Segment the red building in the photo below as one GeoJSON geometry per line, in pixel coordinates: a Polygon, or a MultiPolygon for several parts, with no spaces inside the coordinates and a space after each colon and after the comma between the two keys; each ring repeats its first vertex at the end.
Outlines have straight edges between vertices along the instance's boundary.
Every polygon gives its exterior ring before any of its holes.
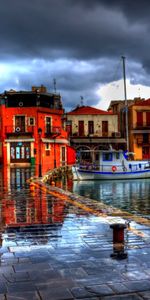
{"type": "Polygon", "coordinates": [[[27,166],[35,164],[40,172],[45,173],[47,170],[66,165],[74,162],[75,153],[69,145],[67,132],[63,129],[62,122],[62,118],[64,111],[63,109],[60,95],[48,93],[45,87],[41,86],[42,87],[33,87],[31,91],[21,91],[17,92],[13,90],[7,91],[0,95],[0,161],[3,165],[18,166],[27,166]]]}

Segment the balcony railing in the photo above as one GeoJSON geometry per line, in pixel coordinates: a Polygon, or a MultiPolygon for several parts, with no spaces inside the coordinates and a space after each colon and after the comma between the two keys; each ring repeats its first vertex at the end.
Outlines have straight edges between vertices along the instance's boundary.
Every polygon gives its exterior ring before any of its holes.
{"type": "Polygon", "coordinates": [[[27,135],[31,134],[30,135],[32,134],[33,135],[35,127],[33,126],[26,126],[22,125],[24,126],[5,126],[5,133],[7,136],[14,135],[20,135],[22,134],[27,135]]]}
{"type": "Polygon", "coordinates": [[[47,137],[57,134],[59,134],[57,135],[61,134],[61,127],[51,127],[46,129],[45,130],[45,136],[47,137]]]}
{"type": "Polygon", "coordinates": [[[121,138],[121,133],[119,132],[114,132],[111,131],[107,132],[96,132],[92,134],[87,134],[81,135],[80,136],[78,132],[75,132],[71,134],[70,135],[71,138],[77,137],[78,138],[97,138],[95,137],[102,138],[121,138]]]}
{"type": "Polygon", "coordinates": [[[150,139],[145,140],[147,139],[144,140],[143,138],[137,138],[137,145],[149,145],[150,141],[150,139]]]}
{"type": "Polygon", "coordinates": [[[150,129],[150,123],[144,122],[142,123],[137,123],[133,124],[132,130],[133,129],[140,129],[138,130],[146,129],[150,129]]]}

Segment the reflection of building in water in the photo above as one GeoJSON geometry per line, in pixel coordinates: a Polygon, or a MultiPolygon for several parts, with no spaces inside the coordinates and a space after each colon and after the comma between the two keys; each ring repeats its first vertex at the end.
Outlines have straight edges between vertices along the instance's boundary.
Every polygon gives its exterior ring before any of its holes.
{"type": "Polygon", "coordinates": [[[73,181],[73,192],[86,197],[100,201],[104,202],[105,204],[114,206],[114,207],[129,211],[130,212],[134,212],[141,213],[145,215],[150,213],[149,197],[150,193],[150,183],[149,179],[136,179],[136,180],[104,181],[79,181],[81,182],[73,181]]]}
{"type": "Polygon", "coordinates": [[[20,168],[11,168],[8,166],[6,167],[1,167],[0,172],[0,188],[5,188],[5,192],[7,190],[17,189],[21,189],[21,188],[26,186],[27,184],[27,180],[31,178],[31,177],[35,175],[35,171],[34,169],[29,167],[27,168],[24,167],[20,168]]]}
{"type": "Polygon", "coordinates": [[[40,191],[36,191],[29,195],[25,195],[21,194],[15,197],[15,199],[11,200],[4,199],[2,202],[2,216],[4,220],[5,226],[26,226],[36,224],[44,224],[63,223],[64,217],[66,213],[66,206],[64,202],[49,195],[40,191]]]}
{"type": "Polygon", "coordinates": [[[25,186],[27,184],[27,180],[33,176],[34,174],[34,170],[30,168],[11,168],[10,171],[10,186],[14,188],[18,188],[19,186],[19,188],[25,186]]]}

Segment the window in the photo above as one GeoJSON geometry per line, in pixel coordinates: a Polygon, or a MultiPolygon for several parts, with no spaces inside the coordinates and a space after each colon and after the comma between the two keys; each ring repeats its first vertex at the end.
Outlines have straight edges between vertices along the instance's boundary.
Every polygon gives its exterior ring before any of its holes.
{"type": "Polygon", "coordinates": [[[34,126],[35,124],[35,118],[31,117],[29,117],[28,122],[29,126],[34,126]]]}
{"type": "Polygon", "coordinates": [[[103,161],[112,161],[112,153],[104,152],[103,155],[103,161]]]}
{"type": "Polygon", "coordinates": [[[94,132],[94,122],[92,121],[88,121],[88,134],[93,134],[94,132]]]}
{"type": "Polygon", "coordinates": [[[51,133],[51,117],[46,117],[45,120],[45,125],[46,133],[51,133]]]}
{"type": "Polygon", "coordinates": [[[66,149],[63,145],[63,147],[61,147],[61,155],[62,165],[63,167],[66,163],[66,149]]]}
{"type": "Polygon", "coordinates": [[[72,136],[72,121],[67,121],[66,124],[66,130],[70,136],[71,134],[72,136]]]}
{"type": "Polygon", "coordinates": [[[120,153],[118,151],[116,154],[116,159],[120,159],[120,153]]]}

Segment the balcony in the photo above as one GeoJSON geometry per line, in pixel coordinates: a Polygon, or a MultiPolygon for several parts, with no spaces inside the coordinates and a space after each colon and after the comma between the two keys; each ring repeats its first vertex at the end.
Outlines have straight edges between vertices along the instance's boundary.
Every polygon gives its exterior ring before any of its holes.
{"type": "Polygon", "coordinates": [[[14,136],[21,136],[19,135],[28,136],[33,136],[35,127],[33,126],[27,126],[22,125],[18,126],[5,126],[5,133],[7,137],[14,136]]]}
{"type": "Polygon", "coordinates": [[[112,137],[120,138],[121,137],[121,133],[119,132],[112,132],[112,137]]]}
{"type": "Polygon", "coordinates": [[[144,122],[142,123],[134,123],[132,129],[140,130],[149,129],[150,131],[150,123],[144,122]]]}
{"type": "Polygon", "coordinates": [[[136,142],[137,140],[137,145],[142,146],[140,145],[145,145],[149,146],[150,142],[150,138],[148,139],[141,138],[137,138],[136,142]]]}
{"type": "Polygon", "coordinates": [[[47,128],[45,131],[45,137],[52,137],[54,135],[60,135],[61,133],[61,127],[50,127],[52,128],[47,128]]]}
{"type": "Polygon", "coordinates": [[[83,135],[79,135],[79,132],[75,132],[71,134],[70,133],[70,138],[80,138],[78,139],[85,138],[109,138],[107,139],[112,138],[120,138],[122,137],[120,132],[114,132],[110,131],[106,132],[96,132],[98,131],[94,132],[96,133],[90,134],[87,133],[83,135]]]}
{"type": "Polygon", "coordinates": [[[143,138],[137,138],[137,145],[142,145],[143,143],[143,138]]]}

